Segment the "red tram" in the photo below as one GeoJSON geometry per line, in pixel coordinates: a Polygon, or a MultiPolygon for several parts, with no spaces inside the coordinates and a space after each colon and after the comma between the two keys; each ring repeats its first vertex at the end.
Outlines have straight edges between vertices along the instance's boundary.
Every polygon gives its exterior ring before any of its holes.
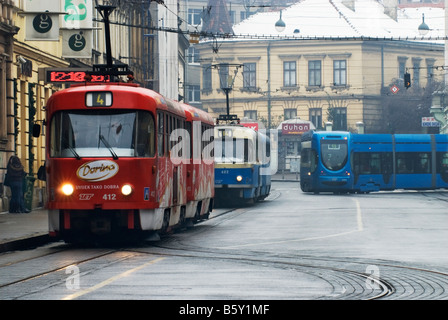
{"type": "Polygon", "coordinates": [[[49,227],[50,235],[59,237],[67,241],[82,239],[93,235],[110,236],[116,237],[117,232],[128,236],[144,234],[150,232],[162,233],[191,221],[207,218],[213,206],[214,188],[214,163],[205,159],[203,150],[213,143],[213,120],[207,113],[188,105],[168,99],[153,91],[128,83],[111,83],[95,84],[86,82],[58,92],[52,95],[47,104],[47,132],[46,177],[48,193],[49,227]]]}

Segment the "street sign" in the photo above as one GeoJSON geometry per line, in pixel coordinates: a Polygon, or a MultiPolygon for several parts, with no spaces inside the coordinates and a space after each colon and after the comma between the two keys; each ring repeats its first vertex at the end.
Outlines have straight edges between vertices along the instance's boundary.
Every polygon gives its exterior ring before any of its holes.
{"type": "Polygon", "coordinates": [[[65,58],[91,58],[92,53],[93,41],[93,31],[86,29],[81,30],[71,29],[61,29],[62,39],[62,56],[65,58]]]}
{"type": "Polygon", "coordinates": [[[391,86],[390,90],[393,94],[397,94],[398,93],[400,89],[399,90],[398,86],[394,85],[392,86],[391,86]]]}
{"type": "Polygon", "coordinates": [[[433,117],[422,117],[422,127],[439,127],[440,125],[440,123],[433,117]]]}
{"type": "Polygon", "coordinates": [[[31,41],[35,40],[42,41],[42,40],[57,41],[59,40],[59,13],[32,13],[30,14],[26,14],[26,40],[31,41]]]}

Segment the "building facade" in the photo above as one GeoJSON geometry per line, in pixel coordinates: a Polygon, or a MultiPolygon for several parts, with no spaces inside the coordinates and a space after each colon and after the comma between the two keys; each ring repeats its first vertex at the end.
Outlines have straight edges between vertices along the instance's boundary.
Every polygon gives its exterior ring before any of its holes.
{"type": "Polygon", "coordinates": [[[383,96],[393,94],[391,84],[396,83],[398,90],[405,90],[403,83],[403,76],[407,69],[411,74],[413,86],[426,86],[428,80],[427,71],[434,67],[443,65],[443,46],[405,41],[387,41],[341,40],[337,41],[278,40],[274,41],[227,41],[220,46],[219,56],[213,54],[212,43],[203,43],[200,50],[202,73],[202,82],[201,99],[203,106],[216,117],[226,111],[226,101],[224,93],[220,88],[219,75],[214,66],[229,64],[229,74],[236,71],[236,76],[231,93],[231,102],[230,113],[236,114],[241,118],[245,117],[263,122],[267,128],[276,128],[282,121],[297,117],[311,121],[316,128],[323,129],[327,121],[332,121],[334,130],[355,130],[357,122],[364,122],[366,132],[381,132],[383,128],[382,100],[383,96]]]}
{"type": "MultiPolygon", "coordinates": [[[[285,134],[281,124],[294,119],[299,123],[310,123],[305,128],[327,129],[369,133],[389,133],[390,129],[389,111],[384,101],[394,97],[414,99],[416,92],[422,92],[433,83],[443,82],[444,50],[443,42],[431,41],[414,41],[421,18],[421,12],[416,12],[413,22],[407,20],[414,12],[400,12],[396,1],[380,2],[376,1],[337,0],[333,1],[318,0],[301,2],[282,11],[259,14],[234,27],[234,36],[230,38],[219,37],[204,39],[195,47],[199,52],[201,75],[201,106],[215,117],[227,112],[227,103],[222,84],[231,78],[232,88],[229,94],[230,114],[236,114],[240,119],[262,123],[265,128],[278,130],[278,168],[289,170],[288,158],[296,160],[300,154],[300,131],[285,134]],[[404,83],[404,73],[410,73],[412,88],[406,90],[404,83]],[[280,20],[284,22],[282,31],[275,28],[280,20]],[[328,24],[322,25],[322,20],[327,20],[328,24]]],[[[437,9],[435,15],[443,15],[442,8],[437,9]]],[[[425,128],[417,127],[415,132],[424,132],[425,128]]],[[[425,99],[423,92],[417,99],[425,99]]],[[[428,105],[427,117],[431,116],[428,105]]]]}
{"type": "MultiPolygon", "coordinates": [[[[435,30],[439,29],[433,18],[443,16],[443,8],[428,8],[428,12],[408,7],[405,12],[397,7],[398,1],[319,0],[300,2],[282,11],[257,14],[234,28],[235,35],[229,39],[216,37],[204,39],[197,47],[201,69],[201,101],[204,109],[217,116],[226,110],[226,98],[220,86],[220,76],[217,70],[227,66],[224,76],[234,76],[233,88],[230,93],[231,113],[263,122],[267,128],[276,128],[280,122],[297,117],[312,122],[316,128],[324,128],[326,122],[332,122],[334,130],[356,130],[358,122],[363,122],[366,132],[384,132],[383,99],[389,95],[406,92],[403,82],[404,73],[410,73],[413,88],[426,88],[430,82],[443,80],[444,52],[443,42],[426,39],[415,41],[423,11],[435,30]],[[284,21],[283,28],[277,29],[277,22],[284,21]],[[322,25],[321,20],[327,20],[328,24],[322,25]]],[[[431,31],[428,37],[438,35],[431,31]]]]}
{"type": "MultiPolygon", "coordinates": [[[[187,23],[186,30],[190,33],[199,33],[203,32],[219,34],[222,33],[216,26],[223,25],[223,21],[228,21],[228,25],[224,27],[227,33],[234,25],[239,24],[249,17],[259,12],[281,9],[299,0],[253,0],[249,1],[195,0],[188,0],[184,2],[184,11],[186,15],[184,19],[187,23]]],[[[186,52],[186,72],[184,82],[185,96],[184,101],[198,108],[202,108],[201,97],[201,85],[200,80],[202,67],[201,66],[199,50],[195,44],[191,43],[186,52]]]]}
{"type": "Polygon", "coordinates": [[[0,206],[0,212],[8,210],[10,191],[3,184],[8,159],[12,155],[18,155],[28,174],[26,200],[33,208],[44,205],[46,193],[45,182],[37,179],[37,170],[45,163],[45,106],[48,99],[53,93],[70,85],[71,83],[57,82],[47,77],[46,71],[51,70],[67,71],[67,78],[73,69],[83,71],[91,70],[93,64],[106,64],[106,50],[103,18],[95,8],[96,4],[112,5],[116,7],[109,17],[110,21],[112,59],[114,64],[126,63],[134,73],[135,81],[141,85],[161,92],[173,99],[178,99],[179,91],[179,62],[183,60],[184,49],[179,50],[179,42],[183,41],[185,47],[186,40],[174,33],[175,37],[167,37],[163,31],[157,31],[163,26],[167,26],[177,32],[177,1],[171,0],[162,5],[153,1],[125,2],[117,0],[100,1],[88,0],[79,2],[75,5],[69,0],[6,0],[0,2],[0,206]],[[69,41],[65,38],[67,32],[75,33],[77,41],[82,34],[85,40],[86,54],[80,55],[75,52],[67,52],[67,45],[72,49],[69,41]],[[36,17],[40,19],[39,27],[48,26],[48,17],[52,18],[51,31],[41,30],[37,34],[33,22],[36,17]],[[42,125],[40,138],[34,138],[32,134],[34,124],[42,125]],[[72,26],[64,25],[64,22],[78,22],[72,26]],[[85,19],[88,27],[76,20],[85,19]],[[68,18],[60,12],[69,13],[68,18]]]}

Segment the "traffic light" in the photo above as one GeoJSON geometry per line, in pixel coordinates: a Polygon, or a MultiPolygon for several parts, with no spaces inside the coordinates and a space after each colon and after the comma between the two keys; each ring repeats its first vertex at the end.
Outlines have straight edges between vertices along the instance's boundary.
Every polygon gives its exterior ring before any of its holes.
{"type": "Polygon", "coordinates": [[[411,87],[411,80],[410,75],[409,73],[405,73],[404,76],[404,84],[405,88],[407,88],[411,87]]]}

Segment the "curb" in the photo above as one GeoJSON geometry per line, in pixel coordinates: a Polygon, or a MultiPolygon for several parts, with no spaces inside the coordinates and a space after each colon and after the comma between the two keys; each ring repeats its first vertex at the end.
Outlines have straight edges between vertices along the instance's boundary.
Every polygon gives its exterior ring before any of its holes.
{"type": "Polygon", "coordinates": [[[9,251],[20,250],[25,250],[29,249],[46,244],[53,241],[48,234],[42,234],[40,235],[34,236],[21,238],[1,243],[0,244],[0,253],[9,251]]]}

